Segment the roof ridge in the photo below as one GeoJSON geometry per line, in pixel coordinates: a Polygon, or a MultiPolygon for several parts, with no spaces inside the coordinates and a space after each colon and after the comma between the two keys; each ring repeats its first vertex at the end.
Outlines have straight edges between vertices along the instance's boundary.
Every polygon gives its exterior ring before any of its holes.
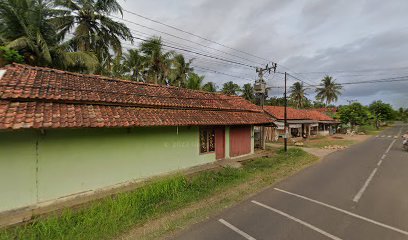
{"type": "Polygon", "coordinates": [[[164,88],[169,88],[190,92],[199,92],[204,94],[220,96],[236,97],[240,97],[241,96],[237,96],[224,94],[220,92],[210,92],[202,90],[198,90],[183,88],[180,87],[163,85],[150,83],[140,82],[129,80],[117,78],[110,77],[96,74],[88,74],[72,72],[63,70],[46,67],[36,66],[32,66],[27,64],[13,63],[9,65],[7,65],[1,69],[6,69],[10,67],[22,67],[28,69],[32,69],[36,70],[53,72],[62,74],[66,74],[88,78],[95,77],[99,80],[103,80],[112,81],[122,82],[139,85],[144,85],[153,87],[164,88]]]}

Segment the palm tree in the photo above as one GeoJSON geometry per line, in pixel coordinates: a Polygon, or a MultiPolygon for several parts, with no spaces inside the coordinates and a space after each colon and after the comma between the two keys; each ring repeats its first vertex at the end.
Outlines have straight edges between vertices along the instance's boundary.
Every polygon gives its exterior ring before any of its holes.
{"type": "Polygon", "coordinates": [[[204,78],[204,76],[199,76],[199,75],[195,73],[191,73],[187,81],[186,88],[196,90],[200,90],[202,86],[202,82],[204,78]]]}
{"type": "Polygon", "coordinates": [[[125,52],[124,57],[123,64],[127,70],[130,74],[130,79],[136,81],[144,81],[144,76],[143,76],[145,64],[145,58],[141,55],[139,50],[135,49],[130,49],[126,54],[125,52]]]}
{"type": "Polygon", "coordinates": [[[74,34],[72,41],[75,48],[81,51],[95,51],[100,61],[105,60],[111,60],[109,51],[112,49],[114,53],[119,57],[122,53],[122,49],[121,40],[133,40],[132,34],[127,26],[123,23],[112,20],[109,15],[116,13],[122,14],[122,9],[119,3],[115,0],[55,0],[55,7],[59,10],[59,14],[53,18],[53,22],[59,31],[59,36],[64,37],[72,31],[74,34]]]}
{"type": "Polygon", "coordinates": [[[193,72],[193,67],[192,69],[191,64],[193,60],[191,59],[187,62],[186,62],[184,57],[182,54],[178,54],[174,56],[173,60],[173,64],[174,68],[172,70],[170,74],[170,85],[181,87],[184,87],[190,74],[193,72]]]}
{"type": "Polygon", "coordinates": [[[211,82],[208,82],[204,84],[202,88],[202,90],[209,92],[216,92],[217,90],[217,85],[216,87],[215,83],[211,82]]]}
{"type": "Polygon", "coordinates": [[[51,1],[41,0],[0,0],[0,39],[8,47],[17,50],[24,56],[25,60],[28,64],[39,66],[49,66],[68,70],[73,69],[82,70],[86,69],[91,71],[95,69],[98,63],[95,55],[89,52],[78,51],[78,52],[71,51],[70,42],[62,42],[62,40],[58,35],[55,28],[50,19],[60,12],[51,8],[51,1]]]}
{"type": "Polygon", "coordinates": [[[296,108],[303,108],[307,100],[305,90],[303,83],[297,82],[295,82],[290,88],[290,97],[291,101],[295,104],[296,108]]]}
{"type": "Polygon", "coordinates": [[[243,85],[242,94],[241,96],[247,100],[251,102],[254,102],[255,100],[255,95],[253,87],[253,86],[249,83],[243,85]]]}
{"type": "Polygon", "coordinates": [[[172,51],[166,52],[163,51],[161,38],[153,37],[147,41],[143,42],[140,47],[140,51],[144,54],[146,67],[147,68],[146,73],[147,81],[152,82],[156,84],[166,84],[167,79],[170,73],[171,59],[174,53],[172,51]]]}
{"type": "Polygon", "coordinates": [[[341,91],[342,87],[339,83],[338,85],[331,76],[326,75],[321,81],[321,82],[319,86],[316,90],[317,96],[316,94],[316,99],[320,101],[325,101],[326,105],[327,105],[338,100],[338,96],[341,95],[341,91]]]}
{"type": "Polygon", "coordinates": [[[240,86],[236,84],[231,81],[224,83],[223,86],[222,91],[224,94],[231,95],[237,95],[240,90],[241,92],[240,86]]]}

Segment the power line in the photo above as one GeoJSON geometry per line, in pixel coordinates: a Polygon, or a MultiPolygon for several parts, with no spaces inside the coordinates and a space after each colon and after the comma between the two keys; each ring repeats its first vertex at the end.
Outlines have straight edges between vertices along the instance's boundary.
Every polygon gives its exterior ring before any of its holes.
{"type": "Polygon", "coordinates": [[[250,56],[269,62],[270,60],[255,55],[235,48],[233,48],[223,44],[201,36],[182,29],[153,19],[134,12],[126,10],[123,10],[123,11],[128,13],[139,17],[156,23],[173,29],[184,33],[207,41],[218,45],[247,55],[250,56]]]}
{"type": "Polygon", "coordinates": [[[408,69],[408,66],[404,67],[386,68],[367,69],[353,70],[342,70],[326,71],[322,71],[304,72],[298,72],[295,74],[303,74],[301,75],[308,74],[319,74],[338,73],[344,73],[363,72],[377,72],[384,71],[397,70],[401,70],[408,69]]]}
{"type": "Polygon", "coordinates": [[[202,70],[207,71],[214,73],[228,76],[240,79],[253,81],[253,79],[247,78],[242,77],[230,74],[223,72],[222,72],[215,70],[203,67],[195,66],[192,67],[197,68],[200,70],[201,68],[202,70]]]}
{"type": "MultiPolygon", "coordinates": [[[[169,45],[164,43],[162,43],[162,45],[170,48],[178,50],[195,54],[209,58],[215,59],[231,63],[243,66],[251,67],[252,68],[256,68],[256,67],[251,65],[240,62],[235,61],[209,55],[210,54],[205,54],[183,48],[169,45]]],[[[149,40],[138,37],[134,37],[134,39],[136,39],[140,40],[144,42],[149,42],[147,41],[149,40]]]]}
{"type": "Polygon", "coordinates": [[[176,38],[181,40],[196,44],[197,45],[223,53],[238,58],[254,63],[259,64],[263,64],[243,57],[226,52],[197,42],[178,36],[167,32],[155,29],[139,23],[111,15],[108,16],[110,16],[121,21],[128,22],[126,23],[131,23],[138,26],[157,32],[176,38]]]}
{"type": "MultiPolygon", "coordinates": [[[[389,78],[370,80],[361,81],[351,82],[337,83],[340,85],[352,85],[361,84],[378,83],[382,83],[397,82],[401,82],[408,81],[408,76],[400,76],[402,77],[389,78]]],[[[318,87],[321,85],[314,85],[310,87],[318,87]]],[[[283,88],[283,86],[277,86],[274,88],[283,88]]]]}

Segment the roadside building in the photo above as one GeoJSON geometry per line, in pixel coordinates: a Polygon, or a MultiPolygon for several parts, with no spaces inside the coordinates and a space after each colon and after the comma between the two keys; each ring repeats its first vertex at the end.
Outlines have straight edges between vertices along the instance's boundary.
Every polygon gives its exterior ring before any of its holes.
{"type": "Polygon", "coordinates": [[[253,130],[255,125],[271,124],[272,120],[262,109],[240,97],[178,88],[113,79],[100,76],[78,74],[52,69],[15,64],[0,69],[0,212],[25,207],[33,208],[38,205],[50,204],[54,201],[103,190],[149,177],[216,161],[218,159],[227,159],[252,154],[254,150],[253,130]]]}
{"type": "MultiPolygon", "coordinates": [[[[287,107],[287,114],[288,130],[289,134],[288,138],[295,140],[306,139],[304,138],[314,137],[318,135],[325,135],[334,134],[338,122],[332,118],[320,112],[315,110],[311,110],[297,109],[291,107],[287,107]]],[[[280,139],[284,137],[285,133],[284,126],[284,106],[264,106],[264,111],[270,115],[274,120],[274,125],[277,127],[266,127],[266,141],[272,142],[280,139]]]]}

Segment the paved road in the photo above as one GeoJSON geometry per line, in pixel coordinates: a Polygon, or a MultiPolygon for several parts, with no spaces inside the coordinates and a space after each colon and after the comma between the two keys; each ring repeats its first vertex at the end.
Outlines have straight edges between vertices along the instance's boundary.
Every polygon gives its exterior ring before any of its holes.
{"type": "Polygon", "coordinates": [[[408,239],[408,152],[402,151],[401,131],[408,131],[408,125],[398,125],[384,131],[378,136],[344,150],[336,152],[326,157],[323,161],[308,168],[270,188],[205,222],[196,225],[178,235],[175,239],[217,239],[221,240],[240,239],[352,239],[360,240],[367,239],[371,240],[380,239],[408,239]]]}

